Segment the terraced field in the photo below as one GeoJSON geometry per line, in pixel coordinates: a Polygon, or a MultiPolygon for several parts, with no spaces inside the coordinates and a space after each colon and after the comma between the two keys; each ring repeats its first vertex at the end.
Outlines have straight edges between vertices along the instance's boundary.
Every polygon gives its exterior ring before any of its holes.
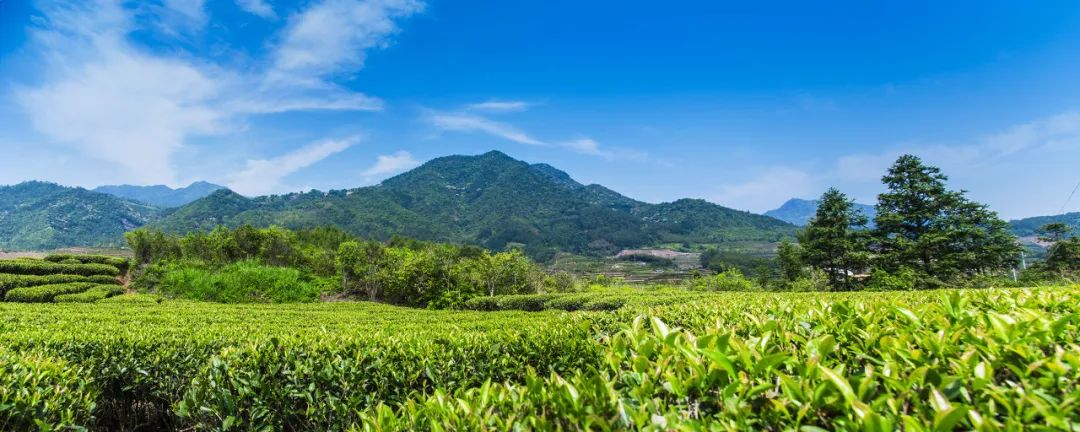
{"type": "Polygon", "coordinates": [[[0,260],[0,299],[9,302],[38,303],[67,302],[90,303],[120,294],[124,292],[122,284],[130,265],[129,260],[119,257],[87,255],[52,254],[41,259],[26,257],[4,260],[0,260]]]}
{"type": "Polygon", "coordinates": [[[596,293],[580,302],[621,298],[623,305],[608,311],[428,311],[368,303],[338,303],[236,306],[162,300],[147,295],[123,295],[91,304],[0,304],[0,430],[59,429],[76,426],[99,430],[427,430],[1050,430],[1076,430],[1080,423],[1080,287],[1030,289],[822,294],[713,293],[680,295],[677,291],[596,293]]]}

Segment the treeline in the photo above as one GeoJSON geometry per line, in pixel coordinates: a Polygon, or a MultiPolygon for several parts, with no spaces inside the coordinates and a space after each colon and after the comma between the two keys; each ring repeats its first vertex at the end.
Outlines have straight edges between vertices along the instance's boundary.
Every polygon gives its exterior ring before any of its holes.
{"type": "MultiPolygon", "coordinates": [[[[969,286],[983,281],[998,284],[1013,280],[1023,250],[1007,224],[985,205],[968,199],[963,191],[949,190],[946,185],[947,178],[938,168],[924,164],[917,156],[903,155],[895,162],[882,179],[887,191],[879,195],[872,229],[867,217],[856,209],[852,200],[836,189],[830,189],[823,195],[815,216],[798,235],[798,244],[784,242],[779,246],[777,261],[779,285],[813,286],[807,280],[823,281],[831,290],[882,289],[912,289],[948,286],[969,286]]],[[[1060,243],[1049,255],[1041,278],[1054,271],[1057,277],[1079,269],[1072,243],[1060,243]],[[1071,265],[1067,263],[1069,253],[1073,253],[1071,265]]],[[[1037,276],[1032,272],[1025,276],[1031,279],[1037,276]]]]}
{"type": "Polygon", "coordinates": [[[132,230],[126,236],[139,268],[133,283],[137,288],[183,298],[228,302],[267,302],[312,301],[322,296],[365,299],[419,307],[458,307],[470,298],[483,295],[520,294],[566,289],[573,286],[573,278],[547,275],[519,250],[494,253],[478,247],[425,242],[399,237],[383,242],[361,239],[333,227],[294,231],[277,227],[262,229],[244,226],[236,229],[219,228],[206,233],[196,232],[181,236],[145,229],[132,230]]]}
{"type": "Polygon", "coordinates": [[[915,156],[903,155],[893,164],[882,179],[886,191],[879,195],[873,224],[842,191],[830,189],[822,196],[815,215],[797,235],[798,242],[782,241],[773,260],[734,251],[710,250],[702,255],[702,266],[721,274],[689,281],[692,286],[728,290],[781,290],[802,291],[899,290],[952,287],[1019,285],[1075,280],[1080,272],[1080,238],[1074,236],[1071,227],[1063,223],[1049,224],[1040,230],[1042,241],[1051,245],[1044,260],[1024,269],[1019,263],[1023,249],[1005,222],[985,205],[968,199],[963,191],[950,190],[946,185],[947,177],[936,167],[927,165],[915,156]]]}

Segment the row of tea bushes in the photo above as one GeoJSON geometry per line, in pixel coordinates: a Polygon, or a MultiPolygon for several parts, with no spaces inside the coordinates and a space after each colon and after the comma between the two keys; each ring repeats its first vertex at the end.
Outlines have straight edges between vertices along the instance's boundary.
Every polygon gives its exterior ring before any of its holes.
{"type": "Polygon", "coordinates": [[[116,267],[105,264],[90,263],[86,264],[80,263],[75,264],[67,263],[56,263],[47,261],[33,260],[0,260],[0,273],[6,274],[27,275],[47,275],[64,274],[88,276],[97,275],[104,275],[117,277],[121,275],[121,271],[116,267]]]}
{"type": "Polygon", "coordinates": [[[60,263],[101,264],[108,265],[116,268],[122,273],[127,273],[131,265],[131,261],[127,258],[101,255],[60,254],[51,254],[44,257],[45,261],[60,263]]]}
{"type": "Polygon", "coordinates": [[[89,302],[110,297],[122,293],[121,279],[126,273],[129,266],[129,260],[117,257],[90,255],[48,255],[44,260],[32,259],[0,260],[0,299],[13,302],[52,302],[58,299],[67,302],[89,302]]]}

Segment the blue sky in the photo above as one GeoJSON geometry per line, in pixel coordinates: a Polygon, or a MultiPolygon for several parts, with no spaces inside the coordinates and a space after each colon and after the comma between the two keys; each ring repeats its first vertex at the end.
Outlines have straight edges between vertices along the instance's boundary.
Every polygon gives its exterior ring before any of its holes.
{"type": "MultiPolygon", "coordinates": [[[[1080,2],[1070,1],[1012,2],[818,2],[585,2],[274,0],[0,1],[0,185],[36,178],[87,187],[113,183],[182,185],[197,180],[217,181],[247,195],[366,186],[439,156],[500,150],[522,160],[553,164],[583,182],[601,184],[650,203],[694,196],[739,209],[765,211],[792,197],[815,197],[831,185],[872,204],[884,170],[899,153],[914,153],[943,168],[953,184],[1010,218],[1058,213],[1080,177],[1080,2]]],[[[1080,210],[1076,197],[1064,210],[1080,210]]]]}

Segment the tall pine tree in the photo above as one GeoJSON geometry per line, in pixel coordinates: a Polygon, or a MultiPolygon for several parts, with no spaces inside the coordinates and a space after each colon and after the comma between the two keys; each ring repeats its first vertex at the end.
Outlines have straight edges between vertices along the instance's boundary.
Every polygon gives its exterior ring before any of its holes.
{"type": "Polygon", "coordinates": [[[830,286],[837,290],[850,290],[854,288],[852,275],[864,268],[867,262],[866,229],[867,218],[854,207],[852,200],[835,188],[830,188],[822,197],[814,217],[799,234],[799,241],[803,251],[803,262],[826,273],[830,286]]]}
{"type": "Polygon", "coordinates": [[[962,191],[949,191],[945,184],[947,178],[938,168],[926,165],[917,157],[905,154],[899,158],[882,179],[888,190],[878,196],[875,237],[878,255],[878,266],[891,271],[908,268],[941,280],[1007,268],[1015,263],[1021,249],[1014,236],[1009,233],[1008,225],[984,205],[968,200],[962,191]]]}

